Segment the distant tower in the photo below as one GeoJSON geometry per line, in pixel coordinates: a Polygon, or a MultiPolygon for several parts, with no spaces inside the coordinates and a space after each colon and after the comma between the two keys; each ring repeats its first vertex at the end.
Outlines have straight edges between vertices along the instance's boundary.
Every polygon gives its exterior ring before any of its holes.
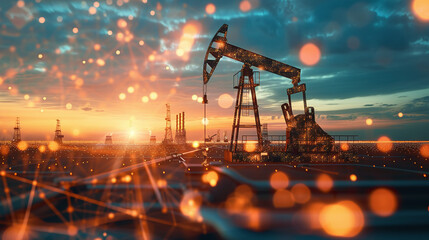
{"type": "Polygon", "coordinates": [[[16,119],[16,126],[14,128],[14,135],[12,141],[12,143],[16,144],[17,143],[21,141],[20,120],[20,119],[18,116],[16,119]]]}
{"type": "Polygon", "coordinates": [[[172,132],[171,127],[171,120],[170,109],[170,105],[168,104],[166,104],[166,111],[167,109],[166,115],[166,119],[165,117],[166,122],[165,135],[163,142],[165,144],[172,144],[173,142],[172,132]]]}
{"type": "Polygon", "coordinates": [[[112,139],[112,135],[106,135],[105,141],[105,145],[112,145],[113,143],[112,139]]]}
{"type": "Polygon", "coordinates": [[[220,130],[218,130],[217,133],[217,137],[216,142],[220,142],[220,130]]]}
{"type": "Polygon", "coordinates": [[[61,134],[61,130],[60,121],[61,120],[57,119],[57,123],[55,133],[54,141],[58,143],[58,144],[62,144],[63,142],[64,135],[61,134]]]}
{"type": "Polygon", "coordinates": [[[185,120],[185,112],[183,112],[176,115],[176,129],[175,142],[178,144],[186,144],[186,139],[185,120]]]}
{"type": "Polygon", "coordinates": [[[150,136],[150,144],[152,145],[156,144],[156,136],[150,136]]]}
{"type": "Polygon", "coordinates": [[[186,144],[186,137],[185,122],[185,112],[182,112],[182,120],[181,135],[181,139],[183,144],[186,144]]]}

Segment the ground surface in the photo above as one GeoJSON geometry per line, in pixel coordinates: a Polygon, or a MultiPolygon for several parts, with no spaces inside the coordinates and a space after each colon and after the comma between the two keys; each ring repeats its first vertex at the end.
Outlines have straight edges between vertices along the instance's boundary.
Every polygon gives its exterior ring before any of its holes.
{"type": "Polygon", "coordinates": [[[429,161],[421,155],[422,144],[394,144],[390,151],[384,153],[374,144],[350,144],[348,151],[358,157],[356,162],[326,163],[319,162],[249,163],[230,163],[222,161],[224,145],[212,145],[208,153],[211,166],[204,168],[200,164],[203,160],[202,152],[189,146],[185,147],[134,146],[72,145],[65,144],[58,149],[40,151],[39,146],[30,146],[24,151],[2,145],[2,166],[0,190],[0,229],[3,239],[16,239],[17,233],[28,239],[134,239],[138,238],[159,239],[219,238],[234,239],[259,239],[263,237],[274,239],[353,237],[370,239],[391,238],[413,238],[429,236],[429,161]]]}

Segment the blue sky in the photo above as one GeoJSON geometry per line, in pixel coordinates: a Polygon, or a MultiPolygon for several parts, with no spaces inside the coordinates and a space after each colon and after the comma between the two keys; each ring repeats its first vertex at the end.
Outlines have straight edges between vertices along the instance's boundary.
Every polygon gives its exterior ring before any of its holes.
{"type": "MultiPolygon", "coordinates": [[[[180,111],[188,112],[189,137],[197,139],[201,136],[202,106],[192,99],[192,95],[202,96],[202,65],[205,52],[210,40],[219,27],[226,22],[229,26],[228,42],[300,68],[302,82],[306,83],[309,105],[314,106],[319,124],[332,134],[358,134],[361,139],[372,140],[384,135],[396,140],[427,140],[429,135],[429,69],[428,65],[429,43],[429,23],[417,18],[411,9],[412,1],[366,1],[257,0],[247,1],[251,7],[247,12],[239,8],[243,1],[150,1],[124,0],[105,1],[43,0],[19,1],[5,0],[0,3],[0,90],[2,138],[9,140],[15,116],[22,116],[28,139],[49,138],[55,125],[55,118],[61,118],[70,139],[103,139],[105,134],[110,132],[119,133],[134,128],[143,135],[156,134],[161,140],[164,126],[165,103],[171,103],[173,116],[180,111]],[[307,43],[315,43],[321,51],[321,60],[313,66],[307,66],[299,60],[299,50],[307,43]],[[190,48],[181,56],[176,55],[186,26],[192,26],[197,30],[190,48]],[[206,6],[211,3],[217,8],[213,14],[206,13],[206,6]],[[373,119],[374,124],[368,127],[365,123],[367,118],[373,119]],[[118,97],[122,92],[127,96],[122,101],[118,97]],[[142,97],[148,97],[148,102],[142,102],[142,97]],[[120,25],[119,21],[125,21],[127,26],[120,25]],[[149,98],[154,91],[157,98],[149,98]],[[405,115],[401,118],[397,117],[399,112],[405,115]]],[[[234,97],[236,92],[232,88],[232,75],[241,68],[241,63],[223,57],[209,85],[209,131],[231,130],[233,107],[223,108],[216,104],[219,96],[226,93],[234,97]]],[[[292,86],[290,80],[267,72],[261,72],[261,85],[257,91],[262,121],[268,123],[271,133],[282,134],[285,126],[279,106],[287,100],[286,89],[292,86]]]]}

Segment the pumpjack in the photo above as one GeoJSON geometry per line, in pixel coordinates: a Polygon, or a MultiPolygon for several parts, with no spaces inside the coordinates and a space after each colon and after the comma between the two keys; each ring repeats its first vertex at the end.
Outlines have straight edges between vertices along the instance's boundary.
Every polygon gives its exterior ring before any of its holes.
{"type": "Polygon", "coordinates": [[[234,87],[238,89],[237,94],[231,140],[229,151],[233,153],[239,151],[237,148],[238,142],[238,136],[240,127],[255,127],[258,139],[258,146],[256,151],[263,152],[263,139],[255,89],[259,84],[254,78],[254,72],[251,67],[254,67],[291,79],[293,86],[286,91],[288,96],[288,102],[280,105],[286,122],[286,145],[284,151],[292,153],[323,153],[330,152],[334,146],[334,138],[325,132],[315,121],[314,107],[307,107],[306,96],[306,87],[305,83],[300,84],[301,80],[300,77],[301,71],[300,69],[228,43],[227,38],[228,25],[224,24],[219,29],[214,36],[211,41],[205,55],[203,67],[203,103],[205,108],[208,103],[207,92],[207,85],[215,70],[220,60],[224,56],[243,63],[238,84],[234,87]],[[299,93],[302,93],[304,108],[304,114],[294,115],[292,107],[291,95],[299,93]],[[240,117],[242,109],[253,110],[255,118],[255,125],[244,125],[240,124],[240,117]],[[243,96],[246,90],[250,90],[252,97],[252,106],[243,106],[243,96]]]}

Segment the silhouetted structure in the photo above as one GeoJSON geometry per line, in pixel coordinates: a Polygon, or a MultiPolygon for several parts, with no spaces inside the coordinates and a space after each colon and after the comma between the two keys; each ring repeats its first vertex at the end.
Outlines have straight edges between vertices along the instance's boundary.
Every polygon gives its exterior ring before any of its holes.
{"type": "Polygon", "coordinates": [[[64,135],[62,135],[61,130],[60,121],[59,119],[55,120],[57,121],[56,128],[55,132],[54,141],[58,143],[58,144],[62,144],[63,142],[64,135]]]}
{"type": "Polygon", "coordinates": [[[186,144],[186,139],[185,120],[185,112],[183,112],[176,115],[176,129],[175,142],[178,144],[186,144]]]}
{"type": "Polygon", "coordinates": [[[213,74],[216,67],[222,57],[225,56],[240,62],[244,63],[241,71],[234,75],[234,88],[238,89],[237,94],[230,146],[230,152],[237,152],[238,137],[240,127],[256,128],[258,143],[257,152],[263,151],[263,140],[255,91],[255,87],[259,85],[259,81],[255,81],[254,74],[251,66],[291,79],[294,87],[287,89],[289,103],[286,103],[281,106],[287,125],[286,133],[287,137],[287,145],[285,150],[289,152],[327,152],[331,151],[334,140],[330,135],[323,131],[315,121],[314,116],[314,108],[307,107],[305,91],[306,91],[306,84],[300,84],[300,69],[250,51],[241,48],[228,43],[226,37],[227,35],[228,25],[224,23],[212,39],[206,52],[203,68],[203,93],[204,91],[203,102],[206,106],[208,102],[207,97],[207,84],[213,74]],[[304,109],[305,114],[296,116],[293,115],[292,109],[291,94],[300,93],[301,91],[303,95],[304,109]],[[249,110],[253,110],[255,118],[255,125],[240,125],[240,115],[247,114],[249,110]],[[252,105],[246,103],[250,91],[251,95],[252,105]]]}
{"type": "Polygon", "coordinates": [[[14,133],[12,141],[13,144],[16,144],[20,142],[21,140],[21,134],[20,123],[20,119],[18,116],[16,119],[16,124],[14,128],[14,133]]]}
{"type": "Polygon", "coordinates": [[[228,141],[227,135],[227,131],[224,131],[224,142],[227,143],[228,141]]]}
{"type": "Polygon", "coordinates": [[[173,142],[172,132],[171,127],[171,122],[170,105],[168,104],[166,104],[166,116],[165,121],[166,119],[165,136],[163,142],[165,144],[172,144],[173,142]]]}
{"type": "Polygon", "coordinates": [[[112,135],[106,135],[105,140],[105,145],[112,145],[113,143],[112,139],[112,135]]]}
{"type": "Polygon", "coordinates": [[[156,136],[150,136],[150,144],[156,144],[156,136]]]}
{"type": "Polygon", "coordinates": [[[218,129],[217,134],[216,142],[220,142],[220,129],[219,131],[218,129]]]}

